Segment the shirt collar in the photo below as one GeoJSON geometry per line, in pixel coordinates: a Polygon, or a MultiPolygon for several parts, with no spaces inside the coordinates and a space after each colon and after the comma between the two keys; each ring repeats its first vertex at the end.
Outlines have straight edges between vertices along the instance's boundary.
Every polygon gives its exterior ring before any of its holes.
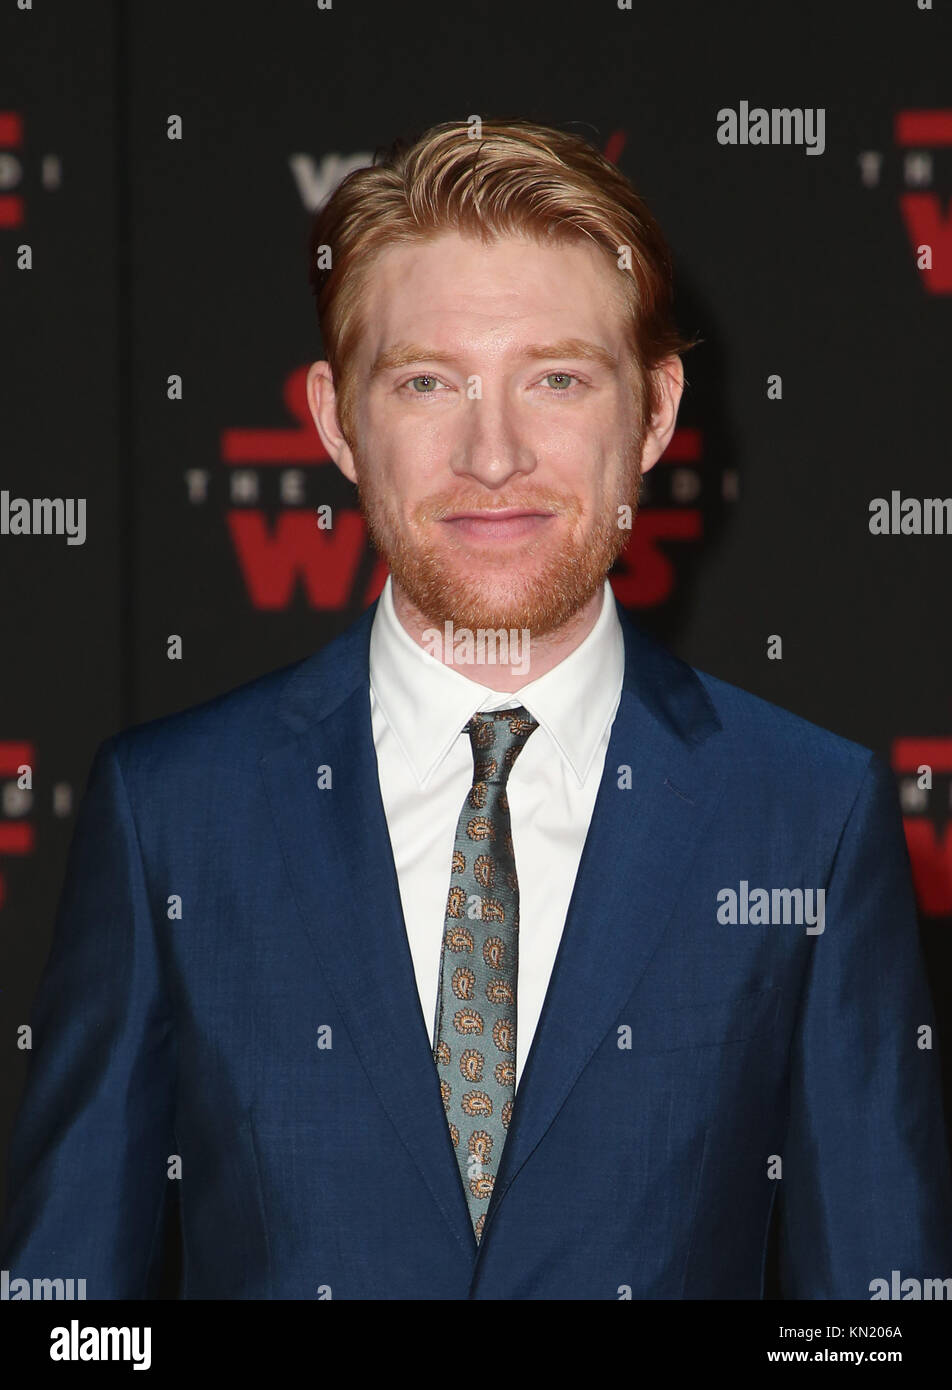
{"type": "Polygon", "coordinates": [[[388,575],[377,606],[370,635],[369,665],[371,690],[421,786],[425,786],[475,712],[521,704],[549,735],[581,786],[608,725],[613,718],[620,698],[625,662],[624,640],[609,579],[604,582],[602,609],[593,628],[578,647],[547,673],[514,692],[499,692],[476,682],[438,660],[412,640],[396,616],[392,596],[392,580],[388,575]]]}

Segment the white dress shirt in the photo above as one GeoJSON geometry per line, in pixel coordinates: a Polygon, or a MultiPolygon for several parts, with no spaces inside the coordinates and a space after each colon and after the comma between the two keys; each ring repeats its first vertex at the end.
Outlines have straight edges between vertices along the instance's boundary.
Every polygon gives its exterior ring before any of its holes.
{"type": "Polygon", "coordinates": [[[515,692],[497,692],[461,674],[462,668],[445,665],[414,642],[395,615],[391,578],[387,577],[373,621],[369,653],[372,724],[380,784],[420,1002],[432,1046],[442,942],[457,821],[473,780],[473,754],[465,725],[475,712],[523,705],[539,724],[522,749],[507,783],[519,889],[520,917],[516,1029],[516,1076],[518,1084],[538,1022],[559,945],[602,773],[613,720],[620,700],[624,667],[624,641],[610,584],[606,577],[600,616],[584,641],[555,667],[515,692]]]}

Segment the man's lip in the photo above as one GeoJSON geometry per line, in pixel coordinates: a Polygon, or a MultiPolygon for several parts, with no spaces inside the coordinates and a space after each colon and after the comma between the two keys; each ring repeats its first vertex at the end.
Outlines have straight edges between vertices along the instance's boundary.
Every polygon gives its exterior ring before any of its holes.
{"type": "Polygon", "coordinates": [[[534,509],[519,509],[482,510],[462,512],[447,515],[444,520],[450,521],[462,519],[469,519],[490,521],[507,520],[524,516],[544,516],[553,514],[545,511],[534,509]]]}
{"type": "Polygon", "coordinates": [[[493,545],[522,541],[537,535],[543,530],[543,522],[553,520],[555,513],[517,508],[474,511],[454,514],[444,519],[444,524],[452,528],[454,537],[481,546],[487,543],[493,545]]]}

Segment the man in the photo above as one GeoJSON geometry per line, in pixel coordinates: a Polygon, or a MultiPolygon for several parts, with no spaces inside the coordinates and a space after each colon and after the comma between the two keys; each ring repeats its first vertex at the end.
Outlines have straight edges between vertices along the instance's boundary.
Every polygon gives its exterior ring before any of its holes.
{"type": "Polygon", "coordinates": [[[34,1061],[12,1148],[3,1262],[13,1277],[86,1277],[88,1297],[145,1297],[152,1291],[168,1179],[180,1180],[187,1298],[760,1299],[773,1202],[779,1202],[782,1288],[788,1298],[867,1298],[894,1269],[919,1280],[951,1274],[949,1179],[932,1023],[900,817],[889,771],[876,755],[684,664],[638,628],[615,601],[606,576],[626,541],[640,482],[671,440],[683,383],[666,247],[648,211],[621,174],[579,138],[523,122],[486,122],[479,131],[442,126],[345,180],[315,220],[313,276],[327,357],[309,372],[311,412],[330,457],[352,481],[390,575],[379,602],[321,652],[194,709],[114,736],[98,750],[76,832],[51,958],[34,1008],[34,1061]]]}

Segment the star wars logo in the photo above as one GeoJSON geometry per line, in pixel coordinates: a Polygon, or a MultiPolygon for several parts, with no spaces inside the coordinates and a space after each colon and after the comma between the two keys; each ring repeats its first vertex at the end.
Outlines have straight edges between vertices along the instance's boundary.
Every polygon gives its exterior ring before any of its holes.
{"type": "MultiPolygon", "coordinates": [[[[380,594],[388,569],[372,547],[362,515],[354,503],[352,486],[339,474],[325,453],[306,404],[306,364],[288,374],[282,394],[291,425],[259,428],[226,427],[220,435],[220,462],[225,468],[225,521],[250,604],[257,610],[289,610],[301,589],[310,607],[327,612],[368,606],[380,594]],[[327,512],[328,523],[322,527],[315,513],[327,512]]],[[[684,546],[699,543],[704,533],[704,504],[711,490],[705,488],[702,435],[698,428],[678,428],[659,466],[645,478],[645,493],[629,539],[609,578],[621,603],[632,608],[656,607],[670,598],[676,586],[676,557],[684,546]]],[[[184,475],[190,502],[201,505],[209,500],[211,479],[207,470],[190,470],[184,475]]],[[[734,495],[735,479],[725,473],[719,491],[721,499],[734,495]]]]}
{"type": "MultiPolygon", "coordinates": [[[[923,109],[896,112],[894,120],[894,147],[901,152],[901,174],[904,186],[899,195],[899,206],[914,264],[926,291],[932,295],[952,294],[952,200],[934,190],[937,172],[947,179],[952,163],[952,109],[923,109]]],[[[880,187],[885,156],[881,150],[867,150],[859,154],[861,181],[868,188],[880,187]]]]}
{"type": "MultiPolygon", "coordinates": [[[[0,861],[10,856],[20,858],[33,854],[36,848],[35,828],[33,822],[25,817],[32,804],[32,794],[18,785],[23,767],[35,767],[35,746],[28,741],[0,741],[0,861]]],[[[0,910],[4,905],[7,894],[5,874],[0,868],[0,910]]]]}
{"type": "MultiPolygon", "coordinates": [[[[14,111],[0,111],[0,230],[21,228],[27,223],[27,202],[24,190],[28,166],[24,148],[24,120],[21,113],[14,111]]],[[[55,191],[60,187],[62,173],[59,155],[45,154],[39,158],[39,185],[45,191],[55,191]]]]}
{"type": "Polygon", "coordinates": [[[20,152],[22,145],[22,119],[18,112],[0,112],[0,229],[20,227],[25,219],[25,207],[23,197],[19,190],[23,177],[23,170],[20,152]]]}
{"type": "Polygon", "coordinates": [[[901,737],[894,740],[890,762],[899,780],[899,789],[905,832],[918,904],[923,915],[931,918],[952,917],[952,737],[901,737]]]}

